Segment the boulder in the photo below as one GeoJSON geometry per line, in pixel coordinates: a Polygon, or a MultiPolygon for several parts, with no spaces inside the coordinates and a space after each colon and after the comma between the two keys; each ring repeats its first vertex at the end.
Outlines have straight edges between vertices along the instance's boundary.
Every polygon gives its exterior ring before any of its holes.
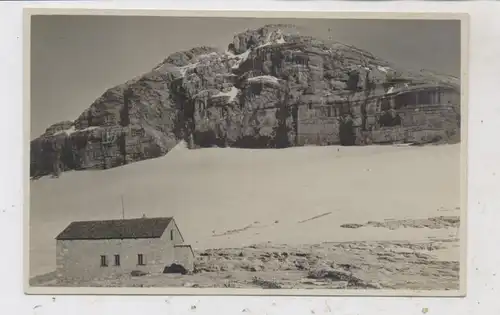
{"type": "Polygon", "coordinates": [[[184,275],[188,273],[188,269],[186,269],[183,265],[176,263],[174,263],[170,265],[165,267],[163,271],[163,273],[171,273],[182,274],[184,275]]]}
{"type": "Polygon", "coordinates": [[[310,268],[310,266],[308,260],[305,258],[297,258],[294,263],[297,269],[302,270],[309,270],[310,268]]]}
{"type": "Polygon", "coordinates": [[[310,270],[307,277],[314,279],[328,279],[336,281],[359,281],[359,279],[353,276],[352,273],[341,269],[335,269],[323,266],[310,270]]]}
{"type": "Polygon", "coordinates": [[[144,276],[148,274],[149,273],[142,271],[138,270],[135,270],[131,271],[130,275],[133,277],[135,277],[144,276]]]}

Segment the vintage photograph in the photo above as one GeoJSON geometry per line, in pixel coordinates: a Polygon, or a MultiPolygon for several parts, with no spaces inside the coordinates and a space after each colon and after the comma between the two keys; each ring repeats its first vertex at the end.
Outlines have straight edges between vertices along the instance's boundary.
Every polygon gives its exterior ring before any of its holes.
{"type": "Polygon", "coordinates": [[[32,14],[28,15],[27,76],[29,163],[26,214],[26,256],[28,291],[47,292],[76,292],[80,288],[137,288],[136,292],[248,294],[355,294],[361,292],[393,294],[464,295],[465,163],[466,118],[464,18],[398,17],[390,13],[363,19],[353,14],[269,13],[182,14],[155,11],[157,15],[93,14],[32,14]]]}

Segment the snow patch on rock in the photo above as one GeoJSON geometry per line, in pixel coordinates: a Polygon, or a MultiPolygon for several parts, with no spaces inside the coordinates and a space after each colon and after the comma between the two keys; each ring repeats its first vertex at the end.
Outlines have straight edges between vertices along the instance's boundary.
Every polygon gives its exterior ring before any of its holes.
{"type": "Polygon", "coordinates": [[[73,127],[63,130],[61,130],[53,134],[56,135],[63,134],[70,135],[74,133],[84,132],[92,130],[99,128],[100,127],[95,126],[91,126],[83,129],[76,130],[74,126],[71,126],[73,127]]]}
{"type": "Polygon", "coordinates": [[[264,81],[273,83],[278,84],[279,84],[279,82],[277,78],[273,76],[267,75],[262,75],[264,76],[259,76],[253,77],[248,79],[248,81],[253,82],[260,82],[264,81]]]}
{"type": "Polygon", "coordinates": [[[249,49],[247,50],[241,54],[237,55],[232,55],[236,62],[232,67],[234,69],[238,68],[239,67],[241,63],[245,62],[247,60],[251,50],[249,49]]]}
{"type": "Polygon", "coordinates": [[[231,91],[225,92],[219,92],[219,93],[212,96],[216,97],[225,96],[229,96],[229,98],[228,102],[232,102],[235,98],[240,90],[237,88],[233,86],[232,86],[230,90],[231,91]]]}
{"type": "Polygon", "coordinates": [[[192,63],[194,64],[189,64],[185,66],[179,67],[178,68],[183,78],[186,74],[190,69],[195,69],[196,67],[199,63],[192,63]]]}
{"type": "Polygon", "coordinates": [[[378,68],[378,70],[382,71],[380,72],[389,73],[387,72],[391,70],[391,69],[387,67],[380,66],[376,67],[378,68]]]}

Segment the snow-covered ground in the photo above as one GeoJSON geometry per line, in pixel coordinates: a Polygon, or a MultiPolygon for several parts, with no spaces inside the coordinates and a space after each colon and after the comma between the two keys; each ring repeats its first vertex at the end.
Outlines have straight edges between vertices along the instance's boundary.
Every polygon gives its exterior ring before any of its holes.
{"type": "MultiPolygon", "coordinates": [[[[121,219],[121,194],[124,199],[126,218],[166,216],[174,216],[185,239],[196,249],[238,247],[260,242],[285,243],[289,245],[310,244],[328,241],[399,240],[414,241],[453,237],[458,233],[455,229],[401,228],[393,230],[383,228],[369,227],[357,229],[341,228],[341,224],[394,219],[410,219],[460,215],[460,144],[421,147],[372,146],[366,147],[301,147],[278,150],[251,150],[227,148],[189,150],[180,145],[162,158],[144,161],[113,169],[101,171],[67,172],[57,179],[43,178],[31,182],[30,251],[31,277],[55,270],[55,236],[72,221],[81,220],[121,219]],[[318,216],[315,220],[306,220],[318,216]]],[[[446,259],[459,260],[457,248],[446,259]]]]}

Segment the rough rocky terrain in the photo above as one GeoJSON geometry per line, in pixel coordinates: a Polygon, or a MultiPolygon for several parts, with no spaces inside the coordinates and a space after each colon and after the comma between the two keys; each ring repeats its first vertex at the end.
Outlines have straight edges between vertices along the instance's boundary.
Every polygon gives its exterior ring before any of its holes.
{"type": "Polygon", "coordinates": [[[144,274],[136,277],[129,274],[117,275],[112,278],[83,282],[76,282],[57,279],[51,274],[36,277],[31,280],[33,286],[85,286],[108,287],[175,287],[212,288],[251,288],[274,289],[375,289],[432,290],[457,290],[459,286],[459,261],[439,260],[439,252],[458,247],[458,239],[448,238],[419,243],[401,242],[364,242],[324,243],[312,245],[294,246],[267,243],[240,248],[212,249],[196,252],[197,258],[195,272],[188,274],[144,274]]]}
{"type": "Polygon", "coordinates": [[[386,91],[402,79],[410,85],[437,84],[459,87],[459,79],[427,72],[409,72],[352,46],[302,35],[289,25],[268,25],[255,30],[248,30],[236,35],[225,52],[211,47],[197,47],[170,55],[149,72],[109,89],[97,99],[75,120],[56,123],[48,127],[44,134],[31,141],[31,178],[37,178],[49,174],[58,175],[66,170],[105,169],[165,155],[181,140],[186,140],[191,148],[217,146],[268,148],[279,148],[295,145],[294,119],[293,109],[321,99],[331,102],[341,101],[348,98],[352,101],[363,99],[375,90],[386,91]]]}
{"type": "Polygon", "coordinates": [[[436,229],[454,227],[454,228],[459,227],[460,222],[460,218],[457,216],[442,216],[438,217],[434,217],[426,219],[416,219],[394,220],[385,220],[384,222],[370,221],[365,224],[358,224],[354,223],[344,224],[340,227],[347,228],[375,227],[382,227],[387,228],[392,230],[400,228],[423,228],[436,229]]]}
{"type": "MultiPolygon", "coordinates": [[[[153,274],[119,274],[112,277],[81,282],[56,278],[53,272],[30,279],[33,286],[85,286],[108,287],[175,287],[214,288],[308,289],[356,289],[417,290],[457,290],[459,286],[459,261],[449,260],[449,253],[458,258],[459,238],[450,236],[421,242],[383,241],[326,242],[318,244],[293,246],[268,242],[239,248],[226,248],[197,250],[194,270],[186,274],[175,273],[153,274]]],[[[460,221],[457,216],[424,219],[390,220],[383,222],[367,222],[366,226],[394,229],[403,228],[426,228],[435,229],[458,228],[460,221]]],[[[362,226],[345,225],[354,228],[362,226]]]]}

